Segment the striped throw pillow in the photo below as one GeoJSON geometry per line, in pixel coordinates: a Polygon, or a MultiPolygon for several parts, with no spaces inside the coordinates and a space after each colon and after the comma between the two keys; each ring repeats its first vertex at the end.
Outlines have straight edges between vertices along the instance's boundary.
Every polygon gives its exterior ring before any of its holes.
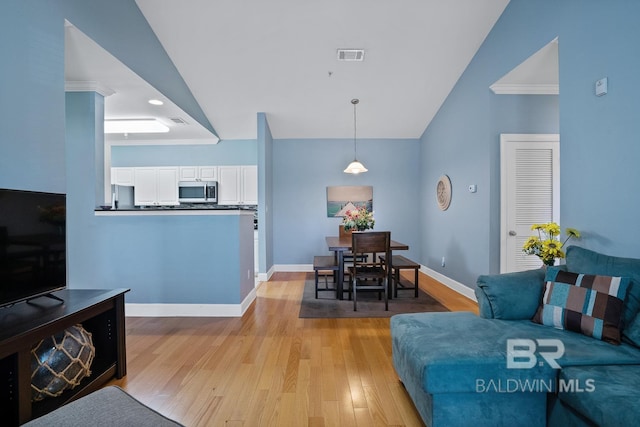
{"type": "Polygon", "coordinates": [[[555,268],[549,268],[546,275],[546,284],[542,302],[532,320],[537,323],[583,334],[616,345],[620,344],[621,336],[622,316],[626,294],[630,283],[630,278],[624,277],[615,277],[581,274],[568,272],[555,268]]]}

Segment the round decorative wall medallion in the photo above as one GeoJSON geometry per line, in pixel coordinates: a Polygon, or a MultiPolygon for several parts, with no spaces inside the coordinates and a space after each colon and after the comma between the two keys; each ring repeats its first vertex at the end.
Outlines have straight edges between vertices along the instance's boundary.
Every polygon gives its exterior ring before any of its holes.
{"type": "Polygon", "coordinates": [[[447,210],[451,202],[452,191],[451,182],[447,175],[442,175],[439,179],[437,183],[437,193],[436,191],[438,207],[442,210],[447,210]]]}

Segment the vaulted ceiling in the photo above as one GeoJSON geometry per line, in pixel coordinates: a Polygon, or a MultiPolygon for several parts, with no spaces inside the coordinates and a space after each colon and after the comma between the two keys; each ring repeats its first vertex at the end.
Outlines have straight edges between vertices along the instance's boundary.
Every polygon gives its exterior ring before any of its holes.
{"type": "MultiPolygon", "coordinates": [[[[256,139],[256,112],[266,112],[274,138],[349,138],[353,136],[353,109],[350,99],[358,97],[358,138],[419,138],[508,4],[508,0],[325,0],[321,2],[294,0],[136,0],[137,4],[221,139],[256,139]],[[338,61],[337,50],[341,48],[359,48],[365,51],[364,62],[338,61]]],[[[107,114],[117,114],[111,107],[117,100],[106,98],[107,114]]],[[[90,79],[90,69],[74,75],[74,79],[90,79]]]]}

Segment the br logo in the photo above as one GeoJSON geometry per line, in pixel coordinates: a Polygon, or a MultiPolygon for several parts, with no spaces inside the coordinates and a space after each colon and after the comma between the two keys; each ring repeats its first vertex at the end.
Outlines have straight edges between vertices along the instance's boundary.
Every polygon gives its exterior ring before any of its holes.
{"type": "Polygon", "coordinates": [[[537,354],[553,369],[561,369],[556,360],[562,357],[565,351],[564,343],[557,339],[538,339],[534,340],[528,339],[507,339],[507,369],[530,369],[538,364],[537,354]]]}

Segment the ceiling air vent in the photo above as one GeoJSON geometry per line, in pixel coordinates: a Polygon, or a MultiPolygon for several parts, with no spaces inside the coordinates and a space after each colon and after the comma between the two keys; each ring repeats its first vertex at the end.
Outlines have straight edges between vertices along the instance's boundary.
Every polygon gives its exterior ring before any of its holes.
{"type": "Polygon", "coordinates": [[[171,117],[173,118],[169,118],[174,124],[181,125],[186,125],[187,123],[185,120],[179,117],[171,117]]]}
{"type": "Polygon", "coordinates": [[[340,61],[364,61],[364,49],[337,49],[337,59],[340,61]]]}

